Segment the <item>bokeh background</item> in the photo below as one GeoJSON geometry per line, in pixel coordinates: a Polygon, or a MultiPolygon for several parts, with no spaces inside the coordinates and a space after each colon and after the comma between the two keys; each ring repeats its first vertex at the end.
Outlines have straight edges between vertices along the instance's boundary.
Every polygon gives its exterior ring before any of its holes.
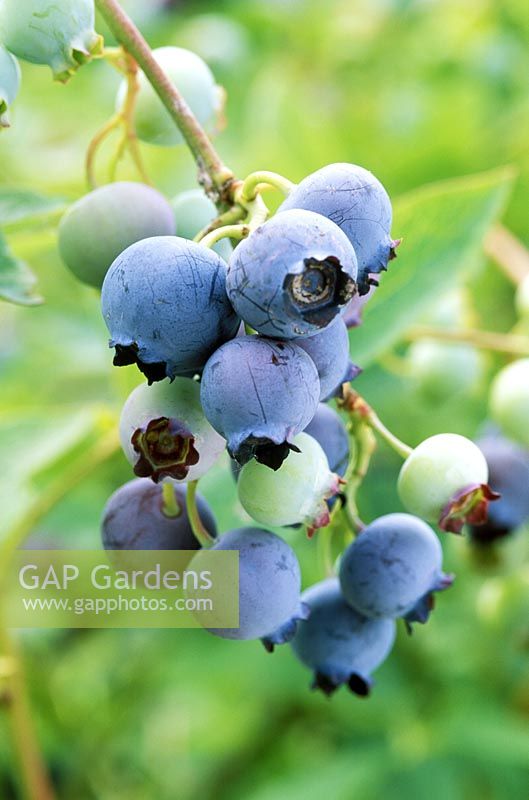
{"type": "MultiPolygon", "coordinates": [[[[376,689],[367,701],[339,692],[330,701],[308,690],[309,676],[285,646],[269,657],[258,643],[231,643],[195,631],[137,630],[20,632],[35,725],[59,797],[71,800],[244,800],[403,799],[518,800],[529,797],[529,531],[522,531],[489,555],[478,554],[464,537],[444,537],[445,567],[458,575],[455,587],[440,598],[431,622],[409,637],[401,629],[394,653],[378,672],[376,689]]],[[[270,0],[165,3],[131,1],[124,3],[154,46],[173,44],[189,47],[204,56],[227,91],[226,126],[215,141],[225,160],[241,176],[255,169],[272,169],[296,181],[327,162],[352,160],[374,171],[394,198],[428,182],[513,164],[519,174],[503,221],[529,246],[529,4],[524,0],[270,0]]],[[[34,466],[59,452],[43,481],[68,473],[68,459],[78,463],[86,443],[77,434],[92,413],[115,413],[139,377],[132,369],[113,370],[96,293],[78,284],[58,259],[55,231],[46,225],[9,235],[12,249],[32,265],[47,303],[35,308],[0,307],[0,527],[6,529],[25,501],[17,485],[34,466]]],[[[23,64],[23,86],[13,114],[13,128],[0,136],[1,184],[74,199],[84,192],[83,157],[92,133],[112,114],[118,78],[105,63],[92,63],[65,86],[52,83],[48,69],[23,64]]],[[[488,380],[505,358],[486,356],[478,381],[460,393],[447,369],[448,392],[442,400],[423,397],[407,374],[404,344],[365,371],[356,385],[392,430],[412,444],[447,429],[474,437],[486,421],[488,380]]],[[[131,476],[124,458],[118,454],[88,474],[32,528],[30,542],[37,545],[98,548],[100,512],[109,494],[131,476]]],[[[515,323],[512,282],[483,255],[465,286],[466,310],[448,303],[457,324],[463,313],[490,330],[509,331],[515,323]]],[[[394,485],[400,460],[381,445],[359,500],[366,520],[400,508],[394,485]]],[[[195,185],[195,168],[186,150],[142,148],[154,183],[170,197],[195,185]]],[[[203,481],[202,488],[216,511],[221,531],[243,519],[225,463],[203,481]]],[[[12,747],[6,725],[0,726],[0,797],[17,798],[12,747]]],[[[286,535],[301,557],[306,585],[322,577],[315,546],[293,531],[286,535]]],[[[413,241],[413,230],[393,231],[406,236],[399,259],[406,260],[406,240],[413,241]]],[[[135,177],[125,163],[119,177],[135,177]]]]}

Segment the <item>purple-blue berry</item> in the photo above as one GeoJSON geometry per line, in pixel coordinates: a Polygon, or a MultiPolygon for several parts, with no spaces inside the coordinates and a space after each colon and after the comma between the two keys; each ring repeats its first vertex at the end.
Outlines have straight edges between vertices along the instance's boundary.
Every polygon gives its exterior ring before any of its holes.
{"type": "Polygon", "coordinates": [[[297,339],[293,341],[308,353],[316,365],[321,384],[320,399],[324,400],[332,396],[335,391],[345,382],[353,379],[360,372],[359,368],[353,365],[349,357],[349,341],[347,328],[342,318],[338,316],[326,327],[321,331],[311,336],[297,339]]]}

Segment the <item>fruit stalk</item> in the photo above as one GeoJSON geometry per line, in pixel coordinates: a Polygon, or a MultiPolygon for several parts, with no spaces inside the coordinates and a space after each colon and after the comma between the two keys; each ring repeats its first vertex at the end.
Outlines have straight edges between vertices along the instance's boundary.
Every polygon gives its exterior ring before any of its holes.
{"type": "Polygon", "coordinates": [[[186,500],[186,504],[188,516],[194,535],[201,546],[208,549],[215,540],[207,530],[203,524],[199,515],[196,502],[196,493],[198,481],[190,481],[187,485],[186,500]]]}
{"type": "Polygon", "coordinates": [[[223,163],[202,127],[179,92],[157,63],[148,44],[138,29],[116,0],[96,0],[96,5],[118,41],[139,65],[181,132],[194,157],[202,176],[207,175],[206,189],[214,190],[220,204],[226,201],[234,175],[223,163]]]}

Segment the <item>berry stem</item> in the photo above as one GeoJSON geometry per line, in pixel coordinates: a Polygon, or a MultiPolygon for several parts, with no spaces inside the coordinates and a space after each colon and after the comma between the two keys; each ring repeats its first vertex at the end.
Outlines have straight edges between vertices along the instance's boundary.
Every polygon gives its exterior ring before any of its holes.
{"type": "Polygon", "coordinates": [[[194,534],[200,545],[204,548],[209,548],[215,540],[206,529],[201,521],[196,503],[196,495],[198,480],[191,481],[187,484],[186,501],[186,506],[189,520],[194,534]]]}
{"type": "Polygon", "coordinates": [[[395,436],[382,422],[372,407],[355,391],[351,389],[350,384],[343,384],[343,397],[338,402],[339,406],[349,414],[353,425],[363,422],[371,428],[396,452],[405,460],[411,454],[413,449],[395,436]]]}
{"type": "Polygon", "coordinates": [[[116,0],[96,0],[96,5],[113,33],[124,48],[135,60],[142,70],[182,134],[194,157],[201,174],[206,173],[209,179],[207,188],[214,190],[221,204],[225,202],[234,175],[223,163],[204,130],[179,92],[156,61],[148,44],[138,29],[116,0]]]}
{"type": "Polygon", "coordinates": [[[241,224],[237,225],[231,225],[218,228],[210,232],[200,240],[200,243],[206,247],[211,248],[217,241],[228,237],[237,240],[241,240],[247,237],[250,232],[250,227],[246,224],[241,224]]]}
{"type": "Polygon", "coordinates": [[[354,456],[351,460],[345,476],[346,484],[346,502],[344,510],[351,528],[355,533],[359,533],[365,526],[359,515],[357,501],[357,493],[367,474],[372,456],[376,448],[376,439],[369,424],[361,419],[351,422],[352,434],[354,445],[354,456]]]}
{"type": "Polygon", "coordinates": [[[529,336],[491,332],[473,329],[463,330],[455,330],[432,327],[424,325],[415,325],[407,332],[406,338],[411,341],[427,338],[436,340],[471,344],[479,348],[499,352],[522,356],[529,356],[529,336]]]}
{"type": "Polygon", "coordinates": [[[243,200],[250,201],[254,199],[263,189],[271,187],[279,190],[284,196],[288,196],[296,184],[284,177],[276,173],[269,171],[257,171],[247,176],[242,184],[241,193],[243,200]]]}
{"type": "Polygon", "coordinates": [[[165,481],[162,485],[162,494],[163,502],[162,513],[167,517],[174,518],[180,516],[182,512],[182,510],[178,502],[174,486],[171,482],[165,481]]]}

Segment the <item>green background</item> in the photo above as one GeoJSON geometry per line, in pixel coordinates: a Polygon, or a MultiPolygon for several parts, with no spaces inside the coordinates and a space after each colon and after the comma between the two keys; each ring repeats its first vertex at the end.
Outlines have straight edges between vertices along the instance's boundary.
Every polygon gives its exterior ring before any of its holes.
{"type": "MultiPolygon", "coordinates": [[[[399,799],[520,800],[529,796],[529,578],[527,530],[487,557],[477,555],[464,537],[443,536],[446,569],[458,573],[454,588],[440,597],[432,621],[409,637],[400,629],[395,651],[378,672],[373,697],[363,701],[341,691],[329,701],[308,691],[309,676],[285,646],[269,656],[259,643],[226,642],[196,631],[27,631],[20,634],[38,733],[59,797],[78,800],[233,800],[399,799]]],[[[488,381],[506,358],[487,356],[481,384],[461,394],[449,373],[450,395],[441,402],[426,402],[406,375],[403,340],[408,324],[435,319],[435,304],[456,286],[464,286],[474,321],[490,330],[509,331],[515,322],[512,283],[482,254],[482,237],[497,215],[529,246],[529,7],[525,0],[468,0],[285,0],[177,3],[170,11],[156,12],[157,3],[128,3],[153,46],[172,44],[192,47],[205,57],[228,92],[226,129],[215,139],[219,151],[240,177],[255,169],[273,169],[295,180],[330,161],[354,161],[374,171],[397,201],[394,234],[406,238],[361,328],[351,334],[352,357],[366,368],[355,385],[395,433],[413,445],[428,435],[448,430],[474,436],[486,420],[488,381]],[[484,172],[481,176],[414,191],[423,184],[484,172]],[[508,199],[506,167],[513,167],[516,178],[508,199]]],[[[18,225],[1,195],[0,210],[13,254],[31,264],[46,304],[33,308],[0,306],[0,528],[5,541],[28,505],[67,478],[114,419],[126,394],[139,380],[133,369],[113,370],[96,293],[78,284],[58,259],[55,230],[44,224],[18,225]]],[[[83,155],[91,136],[112,112],[119,77],[102,62],[85,66],[67,86],[53,85],[48,68],[23,65],[23,87],[12,114],[13,128],[0,136],[1,185],[74,200],[83,193],[83,155]]],[[[99,518],[108,495],[132,476],[124,457],[118,453],[78,485],[32,528],[31,545],[99,548],[99,518]]],[[[400,508],[394,487],[400,460],[381,444],[359,499],[365,520],[400,508]]],[[[186,150],[143,147],[148,169],[157,186],[169,196],[195,185],[195,168],[186,150]]],[[[201,489],[214,507],[221,531],[244,519],[225,463],[204,479],[201,489]]],[[[297,531],[285,534],[301,558],[306,586],[322,577],[316,546],[297,531]]],[[[0,728],[0,797],[17,798],[11,745],[5,725],[0,728]]],[[[119,177],[136,177],[127,163],[119,177]]]]}

